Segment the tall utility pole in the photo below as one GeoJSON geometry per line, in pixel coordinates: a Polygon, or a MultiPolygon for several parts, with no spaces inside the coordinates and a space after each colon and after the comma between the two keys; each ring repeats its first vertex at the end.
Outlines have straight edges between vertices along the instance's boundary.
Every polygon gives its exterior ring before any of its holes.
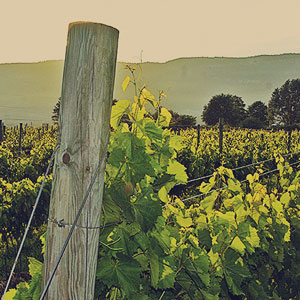
{"type": "MultiPolygon", "coordinates": [[[[69,225],[62,227],[54,221],[63,219],[62,224],[72,224],[106,146],[110,127],[109,123],[113,96],[118,39],[119,32],[114,28],[102,24],[81,22],[77,22],[69,25],[62,89],[61,105],[59,117],[58,149],[55,156],[54,175],[51,196],[47,234],[47,242],[43,275],[43,284],[45,285],[56,262],[70,229],[69,225]]],[[[87,201],[68,245],[52,281],[45,299],[52,300],[93,300],[98,250],[100,218],[103,192],[105,163],[103,163],[89,197],[87,201]]]]}

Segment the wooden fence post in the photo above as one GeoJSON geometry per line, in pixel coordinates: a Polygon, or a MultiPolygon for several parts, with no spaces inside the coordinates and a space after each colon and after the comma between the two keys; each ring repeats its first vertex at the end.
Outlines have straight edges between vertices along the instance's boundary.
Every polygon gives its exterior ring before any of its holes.
{"type": "Polygon", "coordinates": [[[21,154],[22,146],[22,139],[23,129],[23,125],[24,124],[20,123],[19,134],[19,154],[21,154]]]}
{"type": "MultiPolygon", "coordinates": [[[[58,147],[55,157],[54,174],[49,213],[49,218],[47,232],[47,242],[43,275],[43,284],[45,285],[52,271],[67,236],[70,230],[70,226],[60,227],[52,220],[62,220],[68,224],[72,224],[84,197],[108,140],[111,107],[113,98],[113,90],[115,75],[118,38],[118,30],[107,25],[85,22],[78,22],[69,24],[62,88],[61,106],[59,118],[58,147]]],[[[98,252],[100,218],[104,181],[105,162],[103,163],[92,190],[68,245],[56,272],[45,299],[50,300],[66,299],[79,300],[93,300],[98,252]]]]}
{"type": "Polygon", "coordinates": [[[219,150],[220,154],[222,154],[223,146],[223,118],[219,118],[219,150]]]}
{"type": "Polygon", "coordinates": [[[200,124],[198,124],[197,127],[197,145],[196,149],[198,149],[200,142],[200,124]]]}
{"type": "Polygon", "coordinates": [[[288,132],[288,152],[290,152],[291,143],[291,139],[292,129],[290,128],[288,132]]]}
{"type": "Polygon", "coordinates": [[[0,144],[3,140],[3,135],[2,124],[2,120],[0,120],[0,144]]]}

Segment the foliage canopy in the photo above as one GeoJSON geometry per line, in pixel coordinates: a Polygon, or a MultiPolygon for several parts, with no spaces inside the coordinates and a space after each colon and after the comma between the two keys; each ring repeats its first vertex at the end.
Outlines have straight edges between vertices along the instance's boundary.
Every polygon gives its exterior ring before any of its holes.
{"type": "Polygon", "coordinates": [[[225,123],[232,126],[238,126],[242,120],[246,118],[245,104],[242,99],[242,98],[234,95],[226,94],[220,94],[212,97],[208,104],[204,106],[202,117],[202,120],[208,125],[215,125],[219,122],[219,118],[223,118],[225,123]]]}
{"type": "Polygon", "coordinates": [[[291,127],[297,123],[300,123],[300,79],[295,79],[291,80],[287,80],[280,88],[276,88],[272,94],[271,98],[268,104],[268,119],[271,124],[280,125],[291,127]]]}

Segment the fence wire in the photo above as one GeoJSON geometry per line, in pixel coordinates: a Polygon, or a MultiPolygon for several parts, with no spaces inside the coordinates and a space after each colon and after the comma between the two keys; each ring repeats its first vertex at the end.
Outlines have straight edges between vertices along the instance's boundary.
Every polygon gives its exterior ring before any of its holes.
{"type": "MultiPolygon", "coordinates": [[[[240,170],[249,167],[264,163],[270,161],[272,161],[277,158],[275,157],[271,159],[268,159],[261,161],[245,165],[231,169],[233,171],[240,170]]],[[[214,174],[213,172],[212,174],[203,176],[198,178],[192,179],[187,181],[187,183],[183,184],[175,184],[174,187],[178,186],[182,186],[187,185],[190,183],[198,181],[212,177],[214,174]]],[[[285,154],[281,154],[281,156],[285,157],[289,155],[299,154],[300,152],[300,151],[295,151],[297,152],[290,152],[285,154]]]]}
{"type": "Polygon", "coordinates": [[[36,210],[37,206],[39,202],[42,191],[43,190],[46,179],[50,170],[51,165],[54,158],[54,156],[57,150],[57,147],[56,147],[53,152],[51,156],[50,161],[47,168],[45,175],[35,202],[33,209],[26,227],[26,229],[19,248],[10,273],[5,289],[3,295],[1,299],[3,300],[7,291],[13,275],[14,270],[18,261],[20,255],[27,236],[32,220],[36,210]]]}
{"type": "MultiPolygon", "coordinates": [[[[205,196],[215,191],[219,191],[227,188],[233,186],[249,181],[246,179],[245,179],[241,181],[237,181],[236,183],[224,186],[217,189],[212,190],[206,193],[203,193],[186,198],[182,200],[180,198],[179,200],[172,203],[167,204],[162,207],[166,207],[172,205],[190,200],[201,197],[201,196],[205,196]]],[[[262,177],[266,175],[270,174],[285,168],[293,165],[300,164],[300,162],[299,161],[288,165],[282,166],[284,167],[274,169],[261,174],[258,176],[262,177]]]]}

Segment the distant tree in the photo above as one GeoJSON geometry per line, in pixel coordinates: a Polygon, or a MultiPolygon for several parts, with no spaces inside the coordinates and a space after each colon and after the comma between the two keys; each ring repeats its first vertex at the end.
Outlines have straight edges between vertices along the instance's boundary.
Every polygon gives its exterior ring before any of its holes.
{"type": "Polygon", "coordinates": [[[271,98],[268,104],[268,120],[270,124],[282,125],[290,127],[300,122],[300,79],[294,79],[292,80],[287,80],[280,88],[276,88],[272,94],[271,98]]]}
{"type": "Polygon", "coordinates": [[[251,117],[255,118],[259,120],[267,125],[267,105],[266,105],[261,101],[257,101],[248,106],[247,113],[249,117],[251,117]]]}
{"type": "MultiPolygon", "coordinates": [[[[196,124],[196,117],[190,115],[180,114],[171,110],[169,110],[172,116],[169,127],[176,126],[195,126],[196,124]]],[[[155,111],[152,115],[152,117],[156,120],[158,115],[157,111],[155,111]]]]}
{"type": "Polygon", "coordinates": [[[221,94],[215,96],[210,100],[208,104],[204,106],[202,116],[202,120],[208,125],[214,125],[218,123],[220,118],[224,118],[224,123],[233,126],[238,126],[242,120],[246,118],[245,104],[242,99],[242,98],[234,95],[226,94],[221,94]]]}
{"type": "Polygon", "coordinates": [[[173,110],[169,110],[170,114],[171,112],[172,117],[170,122],[170,126],[195,126],[196,124],[196,117],[190,115],[182,114],[182,115],[172,111],[173,110]]]}
{"type": "Polygon", "coordinates": [[[246,112],[247,113],[247,117],[241,122],[241,127],[248,128],[256,129],[260,129],[266,127],[267,125],[267,107],[264,103],[260,101],[255,102],[249,106],[246,112]]]}
{"type": "Polygon", "coordinates": [[[264,128],[266,127],[266,123],[263,122],[257,118],[251,116],[247,116],[240,124],[241,127],[243,128],[260,129],[264,128]]]}
{"type": "Polygon", "coordinates": [[[59,99],[57,103],[55,105],[53,109],[52,115],[52,119],[54,122],[54,124],[58,124],[59,113],[61,100],[61,97],[59,97],[59,99]]]}

